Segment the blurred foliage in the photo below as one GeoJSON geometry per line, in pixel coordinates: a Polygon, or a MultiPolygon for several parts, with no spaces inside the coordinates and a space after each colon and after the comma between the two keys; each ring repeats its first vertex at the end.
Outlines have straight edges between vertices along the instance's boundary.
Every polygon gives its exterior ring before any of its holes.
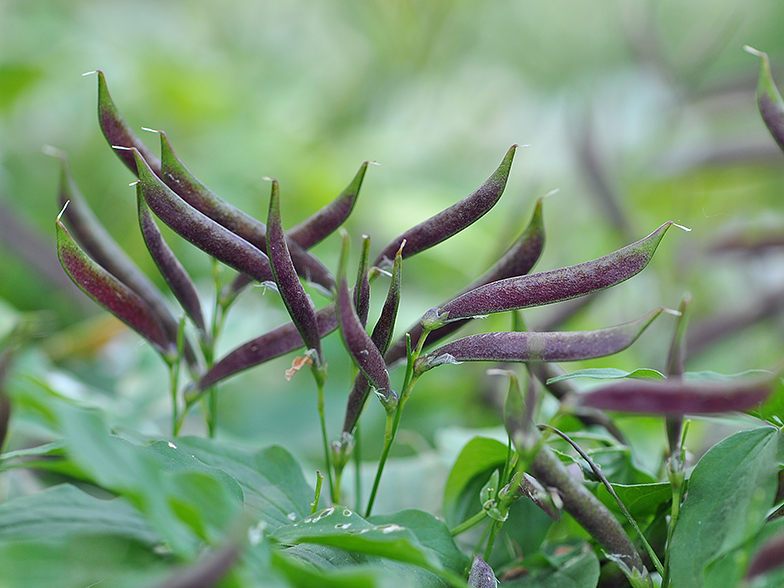
{"type": "MultiPolygon", "coordinates": [[[[133,127],[163,128],[189,168],[222,197],[255,216],[265,217],[269,175],[280,180],[284,223],[290,227],[342,191],[363,159],[381,163],[369,171],[349,231],[373,236],[375,251],[397,234],[476,189],[511,143],[528,144],[517,156],[504,199],[478,224],[441,247],[405,264],[401,329],[479,275],[525,225],[537,195],[560,188],[544,205],[549,240],[539,269],[585,261],[643,236],[668,219],[694,229],[665,242],[646,273],[603,296],[566,324],[570,329],[595,328],[628,320],[658,305],[676,306],[687,289],[693,293],[692,324],[758,307],[784,289],[781,249],[754,254],[706,254],[712,242],[735,231],[784,231],[782,157],[759,117],[754,99],[758,63],[740,48],[747,43],[769,53],[776,78],[784,81],[784,4],[776,0],[714,0],[577,3],[569,1],[384,0],[332,2],[224,1],[6,0],[0,4],[0,298],[19,311],[51,310],[48,339],[19,361],[18,371],[68,380],[75,389],[118,404],[120,414],[144,413],[166,423],[162,369],[131,334],[116,338],[113,323],[93,318],[99,311],[65,286],[54,256],[57,162],[40,151],[47,143],[68,152],[76,179],[101,220],[139,265],[161,283],[138,235],[131,177],[102,139],[95,116],[95,79],[80,74],[99,68],[105,72],[115,101],[133,127]]],[[[316,454],[318,431],[314,398],[283,379],[288,357],[230,380],[221,391],[224,436],[255,444],[285,440],[293,450],[316,454]]],[[[448,424],[494,425],[499,394],[480,366],[460,366],[422,384],[403,424],[433,443],[436,430],[448,424]]],[[[691,358],[689,368],[734,372],[769,366],[783,355],[781,309],[774,308],[765,320],[691,358]]],[[[255,289],[230,314],[225,349],[285,320],[281,306],[255,289]]],[[[662,323],[611,364],[621,369],[663,368],[671,325],[662,323]]],[[[207,289],[212,265],[188,244],[171,238],[173,248],[207,289]]],[[[334,383],[327,397],[327,423],[340,422],[346,391],[334,383]]],[[[315,250],[335,269],[338,242],[333,238],[315,250]]],[[[350,365],[330,364],[331,382],[348,381],[350,365]]],[[[525,315],[533,327],[548,321],[550,309],[525,315]]],[[[508,317],[494,317],[480,328],[508,328],[508,317]]],[[[607,362],[587,362],[583,367],[606,367],[607,362]]]]}

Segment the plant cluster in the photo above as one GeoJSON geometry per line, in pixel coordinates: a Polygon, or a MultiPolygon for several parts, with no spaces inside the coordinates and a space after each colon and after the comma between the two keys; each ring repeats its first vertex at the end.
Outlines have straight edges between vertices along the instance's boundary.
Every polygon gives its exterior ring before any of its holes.
{"type": "MultiPolygon", "coordinates": [[[[272,179],[266,224],[221,200],[183,165],[160,130],[160,157],[149,150],[117,111],[102,72],[97,72],[99,125],[118,158],[135,174],[139,226],[149,253],[183,312],[180,319],[167,298],[112,240],[79,192],[63,153],[57,243],[62,268],[87,295],[129,326],[154,348],[168,367],[172,435],[153,437],[109,428],[99,408],[64,398],[39,381],[6,379],[0,393],[3,438],[12,407],[44,427],[47,443],[0,454],[0,470],[19,468],[42,472],[44,488],[0,504],[0,586],[92,585],[178,587],[239,586],[496,586],[500,578],[503,586],[777,586],[784,579],[779,479],[784,447],[776,411],[784,394],[777,369],[731,376],[683,371],[688,296],[675,311],[660,307],[631,322],[591,331],[527,331],[520,310],[591,295],[630,279],[645,269],[672,223],[668,221],[637,242],[585,263],[532,273],[544,247],[543,197],[536,202],[530,223],[490,270],[395,337],[405,260],[443,242],[482,218],[502,197],[516,151],[513,145],[484,184],[469,196],[401,234],[373,255],[370,237],[362,236],[359,260],[352,261],[349,235],[341,228],[357,203],[368,162],[335,200],[296,226],[284,228],[279,184],[272,179]],[[502,413],[507,442],[476,435],[462,448],[446,482],[441,513],[412,510],[374,515],[374,504],[407,401],[427,371],[465,362],[489,362],[491,373],[510,382],[502,413]],[[303,370],[313,373],[323,448],[323,470],[310,485],[296,460],[281,446],[246,450],[218,440],[220,382],[241,372],[298,351],[287,377],[303,370]],[[291,320],[218,357],[216,345],[234,301],[254,282],[278,294],[291,320]],[[627,348],[662,314],[674,315],[675,326],[665,371],[583,370],[564,374],[556,364],[610,356],[627,348]],[[670,445],[658,477],[639,467],[612,413],[660,415],[670,445]],[[753,414],[756,424],[716,444],[692,467],[687,458],[688,415],[735,412],[753,414]],[[164,238],[159,222],[207,254],[215,263],[215,294],[212,309],[164,238]],[[383,446],[369,492],[359,486],[362,415],[370,402],[379,402],[386,418],[383,446]],[[331,382],[322,339],[337,330],[356,369],[353,382],[331,382]],[[330,384],[348,389],[342,431],[332,435],[325,417],[324,390],[330,384]],[[509,312],[510,330],[458,336],[457,331],[475,318],[509,312]],[[334,272],[310,251],[336,231],[340,241],[339,265],[334,272]],[[203,416],[208,437],[178,435],[187,416],[198,409],[203,416]],[[371,292],[387,281],[379,318],[370,321],[371,292]],[[396,387],[389,368],[404,362],[404,379],[396,387]],[[230,281],[220,278],[218,263],[237,271],[230,281]],[[575,383],[582,377],[602,382],[585,390],[575,383]]],[[[773,85],[765,53],[762,57],[759,98],[761,117],[784,149],[784,103],[773,85]]],[[[22,324],[7,337],[0,360],[0,382],[30,326],[22,324]]]]}

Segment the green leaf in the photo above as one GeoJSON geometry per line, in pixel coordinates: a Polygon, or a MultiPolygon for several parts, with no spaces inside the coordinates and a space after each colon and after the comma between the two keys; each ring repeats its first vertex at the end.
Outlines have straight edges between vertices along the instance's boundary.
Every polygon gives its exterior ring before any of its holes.
{"type": "MultiPolygon", "coordinates": [[[[443,510],[445,519],[449,525],[455,525],[462,522],[461,518],[465,513],[461,505],[465,499],[464,492],[474,478],[499,467],[503,465],[507,458],[507,446],[497,440],[483,437],[475,437],[466,444],[454,464],[447,480],[444,493],[444,503],[443,510]]],[[[471,499],[476,496],[472,494],[471,499]]]]}
{"type": "Polygon", "coordinates": [[[291,455],[283,447],[271,446],[260,450],[248,449],[219,442],[214,440],[196,437],[178,437],[175,442],[178,448],[192,455],[201,462],[219,469],[234,478],[242,489],[245,505],[255,510],[271,531],[305,518],[310,515],[310,503],[313,499],[313,490],[305,480],[300,467],[291,455]]]}
{"type": "Polygon", "coordinates": [[[442,565],[460,575],[464,573],[470,563],[470,559],[458,549],[446,524],[429,513],[419,510],[411,509],[392,514],[374,515],[368,521],[377,525],[385,525],[398,524],[412,531],[422,545],[436,553],[442,565]]]}
{"type": "Polygon", "coordinates": [[[290,549],[272,552],[272,562],[275,569],[287,578],[291,586],[309,588],[317,586],[325,588],[365,588],[392,587],[400,585],[400,575],[392,572],[379,562],[377,565],[359,565],[365,561],[358,561],[342,550],[320,545],[299,545],[290,549]]]}
{"type": "Polygon", "coordinates": [[[600,570],[598,558],[592,550],[575,550],[563,557],[551,558],[553,567],[540,571],[535,570],[530,574],[518,580],[513,580],[503,583],[504,588],[595,588],[598,582],[600,570]]]}
{"type": "Polygon", "coordinates": [[[670,566],[673,586],[703,587],[706,568],[755,536],[763,526],[776,494],[778,463],[780,459],[781,434],[776,428],[763,427],[734,434],[712,448],[700,459],[689,480],[689,490],[672,538],[670,566]]]}
{"type": "Polygon", "coordinates": [[[69,538],[78,535],[112,535],[136,541],[147,546],[155,545],[160,539],[139,511],[120,498],[102,500],[88,494],[69,484],[63,484],[48,488],[37,493],[15,499],[0,505],[0,542],[45,538],[49,540],[69,538]]]}
{"type": "MultiPolygon", "coordinates": [[[[671,485],[667,482],[660,483],[636,484],[627,485],[623,484],[612,484],[613,489],[624,504],[631,515],[637,520],[654,514],[661,504],[666,502],[672,498],[672,492],[671,485]]],[[[619,510],[615,498],[611,496],[604,485],[598,485],[596,493],[598,498],[609,508],[615,511],[619,510]]]]}
{"type": "Polygon", "coordinates": [[[589,368],[576,371],[558,376],[547,380],[548,385],[559,382],[579,378],[584,378],[602,380],[610,380],[627,378],[648,379],[664,379],[665,375],[656,370],[647,368],[639,368],[629,372],[623,370],[612,368],[589,368]]]}

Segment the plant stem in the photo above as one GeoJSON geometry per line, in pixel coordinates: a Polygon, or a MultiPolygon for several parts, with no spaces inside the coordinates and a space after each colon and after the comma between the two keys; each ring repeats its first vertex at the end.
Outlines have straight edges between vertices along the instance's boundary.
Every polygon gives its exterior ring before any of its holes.
{"type": "Polygon", "coordinates": [[[320,422],[325,459],[327,471],[327,476],[330,492],[330,496],[334,504],[338,502],[340,496],[336,496],[336,488],[333,481],[331,455],[326,426],[324,406],[324,386],[326,378],[326,366],[318,366],[316,361],[314,361],[312,370],[317,386],[317,406],[320,422]]]}
{"type": "Polygon", "coordinates": [[[482,510],[471,517],[451,530],[450,532],[453,537],[463,533],[469,530],[479,524],[487,517],[486,512],[482,510]]]}
{"type": "Polygon", "coordinates": [[[324,477],[317,469],[316,473],[317,477],[315,492],[314,500],[311,504],[311,515],[315,514],[318,510],[320,498],[324,477]]]}

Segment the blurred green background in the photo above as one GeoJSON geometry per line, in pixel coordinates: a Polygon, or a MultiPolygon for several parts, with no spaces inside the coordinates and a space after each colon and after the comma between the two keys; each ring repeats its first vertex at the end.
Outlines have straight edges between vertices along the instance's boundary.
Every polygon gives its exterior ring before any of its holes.
{"type": "MultiPolygon", "coordinates": [[[[627,321],[659,305],[676,307],[687,290],[693,294],[692,321],[695,333],[717,320],[765,317],[691,357],[688,367],[728,373],[771,366],[784,355],[781,313],[784,272],[780,251],[770,247],[716,254],[710,249],[720,239],[739,234],[750,239],[784,234],[784,160],[760,119],[754,97],[759,63],[742,49],[745,43],[770,54],[776,80],[784,83],[784,4],[778,0],[731,0],[575,2],[571,0],[160,1],[74,0],[0,0],[0,295],[7,312],[50,310],[38,355],[19,368],[75,375],[72,387],[100,397],[133,399],[122,411],[157,416],[164,431],[168,411],[162,365],[130,335],[80,354],[78,344],[109,330],[101,312],[64,284],[53,246],[58,164],[41,151],[48,144],[68,152],[76,180],[107,228],[139,264],[161,284],[138,233],[132,177],[107,146],[96,122],[96,78],[80,74],[103,69],[116,104],[132,126],[165,130],[184,163],[224,199],[264,219],[271,176],[280,180],[284,223],[293,225],[339,194],[365,159],[380,163],[368,172],[349,230],[357,244],[362,233],[370,234],[375,252],[396,235],[475,190],[495,168],[510,144],[529,145],[519,150],[503,201],[473,228],[405,264],[401,329],[482,273],[527,224],[536,197],[558,188],[545,204],[548,243],[539,270],[579,262],[613,251],[671,219],[694,230],[669,233],[649,270],[599,298],[561,328],[596,328],[627,321]]],[[[221,392],[223,435],[250,443],[277,441],[319,453],[313,385],[303,373],[289,385],[281,376],[291,357],[228,381],[221,392]]],[[[420,384],[404,425],[431,442],[434,430],[449,424],[482,425],[498,423],[487,397],[495,391],[480,365],[441,369],[420,384]]],[[[221,349],[225,350],[286,320],[273,296],[254,289],[235,308],[221,349]]],[[[663,368],[673,321],[664,318],[628,353],[590,365],[663,368]]],[[[329,423],[337,434],[351,370],[334,335],[329,339],[330,375],[329,423]]],[[[173,246],[210,296],[210,262],[190,246],[172,238],[173,246]]],[[[336,235],[315,250],[334,268],[338,244],[336,235]]],[[[544,324],[557,308],[527,313],[531,325],[544,324]]],[[[508,328],[508,317],[481,322],[482,330],[508,328]]],[[[155,135],[140,134],[157,151],[155,135]]],[[[382,419],[375,405],[368,418],[382,419]]],[[[374,300],[383,299],[381,282],[374,300]]]]}

